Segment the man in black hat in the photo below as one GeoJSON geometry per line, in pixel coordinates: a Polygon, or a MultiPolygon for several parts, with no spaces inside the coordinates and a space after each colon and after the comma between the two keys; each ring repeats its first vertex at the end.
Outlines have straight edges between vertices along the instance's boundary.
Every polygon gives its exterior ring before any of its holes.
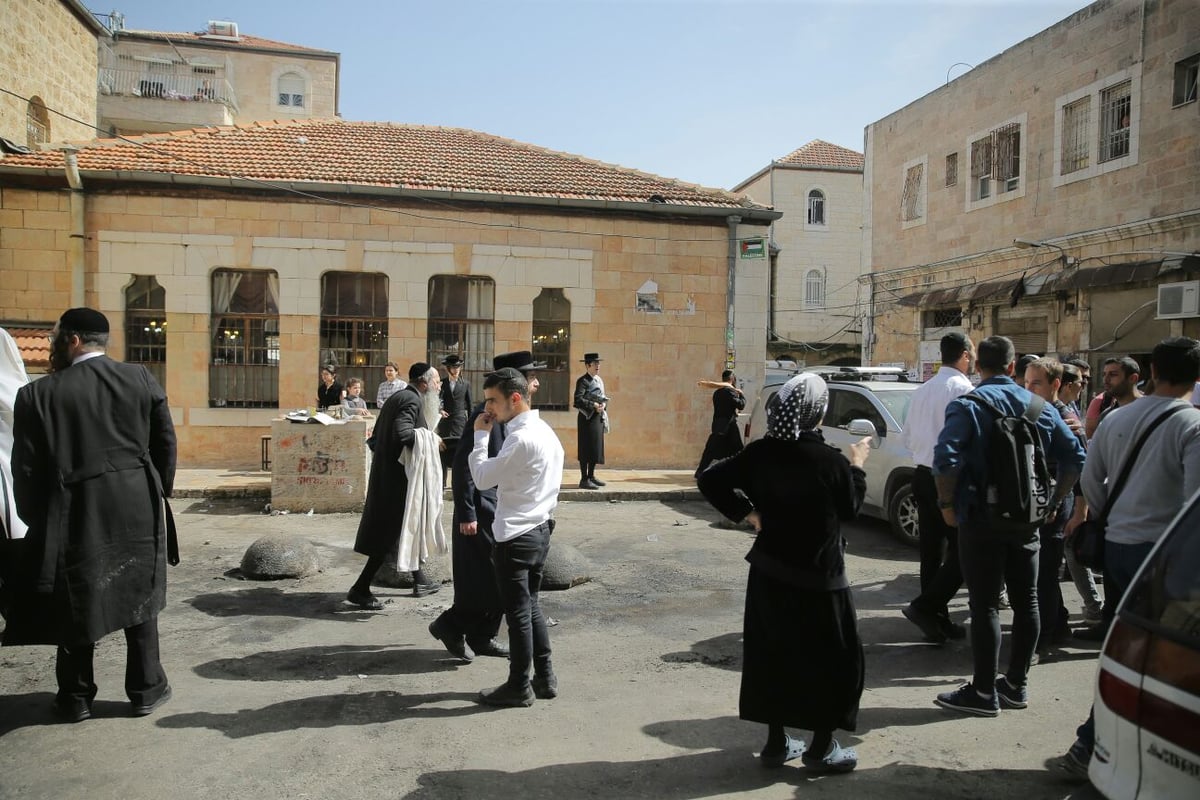
{"type": "MultiPolygon", "coordinates": [[[[411,447],[415,438],[415,428],[429,428],[424,408],[430,393],[436,398],[441,380],[436,369],[424,362],[417,362],[410,367],[407,386],[388,397],[375,423],[373,438],[373,454],[365,502],[353,550],[369,557],[360,575],[347,594],[347,601],[368,610],[381,610],[384,604],[370,591],[371,583],[389,553],[394,552],[401,537],[408,490],[408,476],[399,458],[404,447],[411,447]]],[[[412,572],[413,596],[420,597],[439,591],[440,585],[429,580],[420,568],[412,572]]]]}
{"type": "Polygon", "coordinates": [[[447,471],[451,468],[460,438],[463,432],[471,405],[471,400],[469,384],[462,376],[463,360],[458,354],[451,354],[441,361],[447,372],[446,379],[442,381],[440,394],[441,404],[440,420],[436,431],[446,445],[441,455],[443,469],[442,478],[443,489],[446,484],[447,471]]]}
{"type": "MultiPolygon", "coordinates": [[[[468,465],[473,442],[470,435],[460,439],[453,461],[452,491],[454,500],[452,528],[452,558],[454,603],[428,627],[431,635],[443,642],[449,652],[468,662],[476,655],[507,657],[510,649],[496,638],[503,616],[503,607],[496,581],[492,558],[494,543],[492,531],[497,499],[495,488],[479,492],[474,483],[468,465]]],[[[518,351],[497,355],[493,360],[494,371],[508,367],[519,370],[528,382],[530,399],[540,386],[535,372],[546,365],[535,363],[531,351],[518,351]]],[[[488,443],[489,458],[498,454],[508,433],[506,423],[492,425],[488,443]]],[[[485,409],[481,402],[473,411],[464,429],[473,430],[475,420],[485,409]]]]}
{"type": "MultiPolygon", "coordinates": [[[[58,644],[56,713],[71,723],[89,719],[97,690],[93,670],[94,644],[110,632],[123,629],[127,645],[125,688],[134,717],[147,715],[169,700],[172,691],[160,662],[157,615],[165,606],[166,561],[177,563],[177,545],[162,502],[171,494],[176,462],[176,438],[164,390],[143,366],[118,362],[105,356],[110,326],[104,314],[90,308],[72,308],[62,315],[52,334],[51,375],[20,388],[14,407],[13,483],[18,514],[28,525],[24,572],[34,609],[46,610],[46,630],[28,631],[32,642],[58,644]]],[[[4,643],[16,645],[18,631],[10,619],[4,643]]]]}
{"type": "Polygon", "coordinates": [[[579,412],[577,419],[577,450],[581,474],[580,489],[597,489],[607,484],[595,477],[596,465],[605,463],[604,452],[604,437],[608,427],[607,401],[603,382],[599,375],[601,358],[598,353],[586,353],[583,360],[587,372],[576,381],[573,405],[579,412]]]}

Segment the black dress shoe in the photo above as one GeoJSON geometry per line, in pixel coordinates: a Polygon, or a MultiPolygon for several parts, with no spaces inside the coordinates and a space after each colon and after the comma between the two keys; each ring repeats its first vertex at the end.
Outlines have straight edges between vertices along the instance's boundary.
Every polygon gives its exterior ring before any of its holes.
{"type": "Polygon", "coordinates": [[[946,639],[953,640],[961,640],[965,638],[967,632],[965,626],[951,621],[948,616],[937,615],[938,627],[944,635],[946,639]]]}
{"type": "Polygon", "coordinates": [[[600,487],[606,486],[608,484],[592,475],[589,480],[593,483],[600,487]]]}
{"type": "Polygon", "coordinates": [[[583,479],[579,484],[579,488],[584,489],[592,490],[600,488],[598,484],[594,482],[589,479],[583,479]]]}
{"type": "Polygon", "coordinates": [[[554,673],[550,672],[545,675],[535,675],[531,681],[531,687],[537,699],[553,699],[557,697],[558,693],[558,686],[556,677],[554,673]]]}
{"type": "Polygon", "coordinates": [[[474,651],[476,655],[503,658],[509,657],[510,653],[509,647],[495,638],[492,638],[484,643],[476,645],[470,645],[474,651]]]}
{"type": "Polygon", "coordinates": [[[133,703],[131,710],[133,716],[139,717],[149,715],[158,708],[168,702],[172,696],[172,690],[169,683],[162,694],[154,702],[142,704],[133,703]]]}
{"type": "Polygon", "coordinates": [[[506,707],[528,707],[532,705],[535,698],[534,690],[528,685],[521,687],[514,687],[507,683],[504,683],[494,689],[481,691],[479,698],[481,702],[487,705],[506,707]]]}
{"type": "Polygon", "coordinates": [[[902,614],[922,631],[928,641],[939,644],[945,642],[947,638],[946,632],[942,629],[938,616],[910,603],[902,609],[902,614]]]}
{"type": "Polygon", "coordinates": [[[435,593],[441,589],[441,583],[429,583],[425,584],[419,583],[414,583],[412,591],[412,597],[423,597],[435,593]]]}
{"type": "Polygon", "coordinates": [[[381,601],[369,591],[363,592],[353,588],[347,593],[346,600],[351,603],[367,610],[382,610],[384,606],[381,601]]]}
{"type": "Polygon", "coordinates": [[[54,704],[55,714],[61,721],[76,723],[90,719],[92,715],[89,702],[83,698],[77,697],[56,698],[54,704]]]}
{"type": "Polygon", "coordinates": [[[431,635],[442,642],[448,652],[462,660],[469,663],[473,660],[475,654],[467,643],[463,635],[448,633],[437,619],[429,625],[428,629],[431,635]]]}

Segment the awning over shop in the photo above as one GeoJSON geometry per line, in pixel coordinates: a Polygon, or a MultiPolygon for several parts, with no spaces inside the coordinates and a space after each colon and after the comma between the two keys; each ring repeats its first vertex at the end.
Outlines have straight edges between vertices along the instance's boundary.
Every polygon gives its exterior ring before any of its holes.
{"type": "MultiPolygon", "coordinates": [[[[1170,257],[1065,270],[1052,274],[1025,277],[1025,296],[1049,295],[1054,292],[1148,282],[1168,273],[1200,271],[1200,257],[1194,256],[1170,257]]],[[[950,306],[974,302],[1001,301],[1009,299],[1020,278],[1008,278],[943,289],[914,292],[903,296],[898,300],[901,305],[926,308],[950,306]]]]}

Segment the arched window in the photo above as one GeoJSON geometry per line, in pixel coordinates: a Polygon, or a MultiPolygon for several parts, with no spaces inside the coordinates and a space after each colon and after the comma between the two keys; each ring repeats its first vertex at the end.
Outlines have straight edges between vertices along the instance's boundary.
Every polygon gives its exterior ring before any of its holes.
{"type": "Polygon", "coordinates": [[[39,144],[50,141],[50,123],[48,111],[40,97],[35,96],[29,100],[27,108],[27,144],[32,150],[39,144]]]}
{"type": "Polygon", "coordinates": [[[274,270],[242,270],[218,269],[212,274],[211,359],[209,370],[210,407],[255,408],[278,408],[278,371],[280,355],[279,314],[279,277],[274,270]]]}
{"type": "Polygon", "coordinates": [[[161,385],[165,386],[166,348],[165,290],[158,283],[154,276],[134,276],[133,281],[125,291],[125,361],[129,363],[139,363],[146,367],[161,385]]]}
{"type": "Polygon", "coordinates": [[[825,195],[821,190],[813,189],[808,194],[807,222],[811,225],[826,225],[825,206],[825,195]]]}
{"type": "Polygon", "coordinates": [[[805,280],[805,308],[810,309],[824,308],[825,303],[825,284],[823,272],[818,269],[812,269],[807,272],[805,280]]]}
{"type": "Polygon", "coordinates": [[[276,89],[278,106],[305,108],[306,86],[306,81],[303,75],[295,72],[288,72],[278,76],[276,89]]]}
{"type": "Polygon", "coordinates": [[[532,351],[535,362],[546,362],[546,367],[538,373],[540,387],[536,399],[536,406],[546,410],[567,410],[571,407],[570,362],[570,323],[571,307],[561,288],[544,288],[533,301],[532,330],[532,351]]]}
{"type": "Polygon", "coordinates": [[[345,369],[339,378],[343,384],[350,377],[360,377],[364,383],[364,397],[374,397],[373,391],[384,378],[383,371],[388,358],[388,277],[380,273],[329,272],[322,275],[321,314],[319,334],[319,364],[331,363],[345,369]]]}
{"type": "Polygon", "coordinates": [[[437,366],[448,354],[457,354],[465,361],[463,374],[470,384],[472,397],[483,398],[483,377],[491,371],[494,346],[495,283],[491,278],[470,276],[441,275],[430,278],[427,331],[427,362],[437,366]]]}

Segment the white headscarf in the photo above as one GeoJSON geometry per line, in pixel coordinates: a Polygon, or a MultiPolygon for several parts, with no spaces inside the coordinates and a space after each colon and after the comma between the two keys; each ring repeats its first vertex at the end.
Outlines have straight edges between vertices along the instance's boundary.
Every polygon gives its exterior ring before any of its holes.
{"type": "Polygon", "coordinates": [[[782,440],[795,441],[804,433],[812,431],[821,421],[827,408],[829,396],[826,382],[815,373],[803,373],[790,379],[770,402],[767,409],[768,419],[767,436],[782,440]]]}
{"type": "Polygon", "coordinates": [[[29,382],[17,344],[7,331],[0,327],[0,472],[3,476],[5,494],[0,500],[0,516],[10,528],[9,533],[10,538],[23,538],[26,532],[26,526],[17,516],[12,491],[12,480],[11,459],[14,442],[13,425],[15,398],[19,389],[29,382]]]}

